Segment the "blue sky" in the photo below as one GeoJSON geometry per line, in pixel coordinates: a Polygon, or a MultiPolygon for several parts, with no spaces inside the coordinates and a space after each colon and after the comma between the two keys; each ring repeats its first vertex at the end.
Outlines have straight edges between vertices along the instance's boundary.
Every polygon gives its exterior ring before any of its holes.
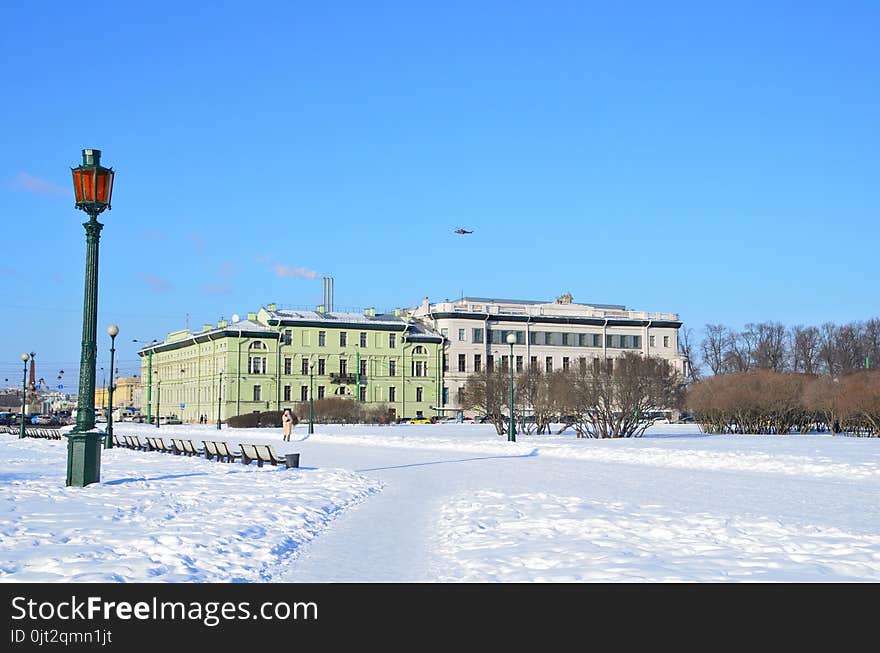
{"type": "Polygon", "coordinates": [[[549,299],[568,291],[580,302],[621,303],[640,310],[675,312],[699,335],[705,324],[777,320],[789,324],[837,323],[877,316],[878,208],[880,204],[880,3],[739,2],[690,2],[199,3],[15,3],[6,9],[2,53],[5,99],[0,105],[0,199],[5,247],[0,266],[5,311],[0,342],[0,382],[21,383],[21,351],[36,351],[39,375],[48,378],[61,368],[74,383],[80,355],[85,214],[74,210],[69,168],[80,163],[82,147],[97,147],[117,173],[112,210],[102,215],[99,316],[99,366],[110,367],[106,326],[116,321],[121,373],[137,370],[134,338],[148,339],[266,305],[315,306],[322,300],[321,275],[334,276],[336,308],[388,308],[467,295],[549,299]],[[469,237],[452,234],[457,226],[475,230],[469,237]]]}

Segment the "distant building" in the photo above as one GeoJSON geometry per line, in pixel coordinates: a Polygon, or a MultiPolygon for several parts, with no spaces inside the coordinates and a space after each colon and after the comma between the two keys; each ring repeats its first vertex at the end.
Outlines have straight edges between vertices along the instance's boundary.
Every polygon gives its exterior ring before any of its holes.
{"type": "Polygon", "coordinates": [[[292,407],[301,420],[307,419],[310,377],[313,373],[314,399],[338,396],[386,407],[392,417],[432,417],[442,396],[441,337],[416,321],[408,322],[401,310],[393,314],[377,314],[373,308],[360,313],[325,311],[323,305],[314,311],[279,310],[273,303],[242,319],[203,325],[201,332],[184,330],[168,334],[166,341],[141,349],[140,413],[146,414],[146,402],[149,395],[152,414],[176,415],[186,422],[197,422],[202,414],[212,423],[234,415],[292,407]],[[148,370],[149,354],[152,350],[152,372],[148,370]]]}
{"type": "Polygon", "coordinates": [[[687,361],[678,352],[678,330],[682,324],[675,313],[653,313],[631,310],[621,305],[575,303],[570,293],[550,301],[519,300],[477,297],[464,297],[454,301],[430,303],[427,298],[410,313],[426,326],[443,336],[444,374],[443,405],[454,410],[462,406],[462,391],[468,376],[499,364],[507,367],[510,350],[506,340],[508,334],[513,333],[516,339],[513,349],[513,363],[516,373],[530,366],[547,372],[579,365],[592,365],[593,361],[611,359],[629,351],[666,359],[682,374],[687,375],[687,361]]]}
{"type": "MultiPolygon", "coordinates": [[[[113,393],[113,399],[114,409],[136,406],[140,390],[140,379],[137,375],[128,377],[120,377],[116,379],[116,384],[113,393]]],[[[95,409],[106,408],[109,397],[108,387],[100,387],[95,390],[95,409]]]]}

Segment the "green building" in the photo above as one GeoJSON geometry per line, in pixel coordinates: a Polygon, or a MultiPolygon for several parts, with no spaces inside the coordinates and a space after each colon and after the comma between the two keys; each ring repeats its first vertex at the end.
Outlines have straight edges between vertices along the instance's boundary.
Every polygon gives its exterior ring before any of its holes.
{"type": "Polygon", "coordinates": [[[197,423],[202,415],[212,422],[232,416],[251,412],[292,408],[302,421],[307,419],[310,384],[314,400],[334,396],[384,407],[392,418],[439,416],[438,407],[443,405],[443,337],[398,311],[393,314],[378,314],[371,308],[361,313],[342,312],[278,310],[272,303],[244,319],[222,320],[216,325],[204,325],[200,332],[184,330],[168,334],[165,341],[140,349],[142,375],[141,412],[145,415],[148,395],[152,415],[177,416],[185,423],[197,423]]]}

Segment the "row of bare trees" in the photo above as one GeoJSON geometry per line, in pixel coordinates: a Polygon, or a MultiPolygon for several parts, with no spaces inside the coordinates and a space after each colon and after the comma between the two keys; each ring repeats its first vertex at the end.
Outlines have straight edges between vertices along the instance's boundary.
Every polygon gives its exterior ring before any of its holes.
{"type": "Polygon", "coordinates": [[[760,369],[751,371],[716,375],[692,384],[687,391],[686,406],[709,433],[725,433],[786,434],[795,430],[803,434],[815,430],[880,436],[880,371],[868,370],[835,377],[760,369]]]}
{"type": "MultiPolygon", "coordinates": [[[[574,428],[578,437],[591,438],[639,437],[654,420],[657,413],[679,407],[683,383],[667,360],[642,356],[629,352],[618,358],[546,373],[534,368],[515,375],[514,418],[520,433],[549,433],[550,421],[561,421],[574,428]]],[[[463,390],[463,407],[485,415],[494,425],[498,434],[503,436],[508,428],[510,411],[509,402],[510,372],[502,366],[495,369],[473,374],[467,380],[463,390]]]]}
{"type": "Polygon", "coordinates": [[[788,327],[776,322],[749,323],[741,330],[737,331],[720,324],[707,324],[704,338],[697,349],[688,329],[684,329],[680,339],[682,353],[688,357],[695,369],[700,368],[692,363],[701,362],[703,367],[715,375],[738,373],[761,369],[774,371],[837,376],[868,368],[872,365],[880,365],[880,319],[876,318],[861,322],[852,322],[842,325],[829,322],[817,327],[800,325],[788,327]]]}

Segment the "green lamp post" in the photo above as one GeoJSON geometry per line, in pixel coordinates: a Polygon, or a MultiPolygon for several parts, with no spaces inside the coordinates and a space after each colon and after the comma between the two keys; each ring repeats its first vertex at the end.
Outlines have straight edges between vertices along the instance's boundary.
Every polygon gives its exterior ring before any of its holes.
{"type": "Polygon", "coordinates": [[[221,408],[222,386],[222,378],[223,372],[219,370],[218,387],[218,396],[217,429],[221,431],[221,408]]]}
{"type": "Polygon", "coordinates": [[[113,406],[113,393],[115,386],[114,375],[115,338],[118,334],[119,330],[117,325],[110,325],[106,331],[111,338],[110,361],[110,370],[111,374],[110,384],[108,390],[108,402],[107,433],[104,444],[105,448],[113,448],[113,420],[112,416],[113,406]]]}
{"type": "Polygon", "coordinates": [[[308,434],[314,434],[313,419],[313,393],[314,367],[314,363],[310,362],[309,369],[310,384],[309,391],[309,421],[308,434]]]}
{"type": "Polygon", "coordinates": [[[29,353],[24,353],[20,356],[23,362],[23,376],[22,399],[22,404],[21,419],[19,439],[23,439],[25,435],[26,405],[27,377],[27,363],[30,358],[29,353]]]}
{"type": "Polygon", "coordinates": [[[75,207],[89,215],[89,219],[84,225],[86,233],[86,255],[83,322],[77,416],[76,425],[68,435],[67,486],[81,487],[100,481],[100,455],[101,434],[94,432],[95,424],[94,394],[95,390],[96,342],[97,317],[99,240],[103,225],[97,221],[98,215],[111,207],[111,199],[115,174],[112,168],[106,168],[100,165],[101,151],[96,149],[82,149],[83,164],[71,170],[75,194],[75,207]]]}
{"type": "Polygon", "coordinates": [[[515,431],[514,404],[514,381],[513,348],[516,338],[515,333],[508,333],[506,340],[510,348],[510,355],[508,361],[510,372],[510,386],[509,391],[510,397],[509,418],[508,441],[512,442],[516,442],[515,431]]]}

